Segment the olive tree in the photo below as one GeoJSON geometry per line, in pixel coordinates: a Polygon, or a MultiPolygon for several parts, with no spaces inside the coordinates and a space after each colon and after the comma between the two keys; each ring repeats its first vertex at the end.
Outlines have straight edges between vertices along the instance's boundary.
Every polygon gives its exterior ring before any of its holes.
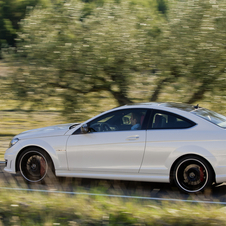
{"type": "Polygon", "coordinates": [[[224,96],[226,51],[226,3],[222,0],[171,1],[167,13],[163,16],[158,13],[156,9],[148,10],[140,4],[133,4],[129,1],[123,1],[116,3],[110,0],[96,7],[92,7],[87,10],[88,5],[78,0],[71,0],[52,4],[45,8],[36,7],[21,23],[22,31],[18,35],[18,48],[8,58],[19,70],[11,76],[11,90],[21,99],[39,103],[48,100],[63,103],[65,112],[71,113],[82,103],[87,100],[87,95],[94,93],[107,92],[116,100],[119,105],[140,101],[179,101],[192,103],[215,96],[224,96]]]}
{"type": "Polygon", "coordinates": [[[189,103],[194,103],[203,100],[207,95],[210,99],[219,94],[222,98],[225,94],[225,82],[226,76],[225,72],[226,64],[226,5],[225,1],[205,0],[198,0],[196,1],[174,1],[169,10],[167,22],[162,25],[162,31],[160,36],[153,45],[152,58],[155,62],[158,77],[155,90],[150,99],[153,101],[160,99],[163,92],[167,93],[171,100],[178,97],[178,100],[189,103]]]}
{"type": "Polygon", "coordinates": [[[34,10],[21,22],[22,30],[18,37],[18,42],[16,52],[10,55],[10,59],[19,70],[11,76],[11,88],[20,99],[31,101],[35,103],[41,102],[50,97],[55,97],[64,103],[64,110],[69,113],[74,111],[76,105],[83,101],[86,94],[93,92],[107,91],[115,98],[119,105],[134,102],[129,96],[129,87],[136,85],[131,82],[131,76],[138,75],[148,67],[146,49],[145,43],[150,42],[156,32],[156,23],[158,15],[144,9],[140,6],[135,7],[125,0],[120,3],[108,1],[100,7],[93,8],[89,16],[84,16],[84,9],[86,5],[79,0],[73,0],[51,5],[45,8],[38,7],[34,10]]]}
{"type": "Polygon", "coordinates": [[[38,4],[46,5],[48,0],[1,0],[0,3],[0,52],[2,47],[9,46],[16,46],[16,40],[17,36],[16,32],[20,29],[19,23],[21,19],[25,17],[26,13],[26,11],[30,6],[30,8],[38,4]]]}

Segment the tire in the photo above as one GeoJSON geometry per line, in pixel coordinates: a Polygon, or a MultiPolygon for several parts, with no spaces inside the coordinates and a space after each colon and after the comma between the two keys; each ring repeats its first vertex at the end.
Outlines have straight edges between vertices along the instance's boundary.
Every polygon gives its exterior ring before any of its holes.
{"type": "Polygon", "coordinates": [[[52,161],[46,152],[39,148],[35,147],[30,147],[23,151],[20,156],[18,160],[18,167],[21,174],[25,181],[30,182],[36,183],[37,182],[43,182],[52,178],[55,177],[53,164],[52,161]]]}
{"type": "Polygon", "coordinates": [[[208,187],[212,184],[213,180],[213,173],[211,168],[207,161],[197,156],[186,156],[178,161],[175,166],[173,172],[173,176],[174,182],[179,189],[183,192],[188,193],[193,193],[201,191],[208,187]]]}

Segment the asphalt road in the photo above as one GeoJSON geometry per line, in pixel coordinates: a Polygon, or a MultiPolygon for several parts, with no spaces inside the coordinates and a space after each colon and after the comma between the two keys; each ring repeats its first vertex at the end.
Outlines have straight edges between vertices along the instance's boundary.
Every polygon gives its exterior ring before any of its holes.
{"type": "Polygon", "coordinates": [[[138,182],[128,181],[104,180],[85,179],[75,178],[58,178],[54,181],[50,181],[44,184],[42,183],[26,183],[23,179],[19,174],[14,175],[4,172],[4,164],[0,164],[0,188],[20,188],[24,189],[47,190],[55,191],[72,192],[82,191],[87,192],[91,192],[93,193],[96,189],[103,194],[116,195],[145,197],[158,198],[190,200],[203,201],[213,201],[226,202],[226,183],[211,188],[197,194],[190,194],[190,195],[181,193],[176,187],[172,187],[168,184],[160,183],[138,182]]]}

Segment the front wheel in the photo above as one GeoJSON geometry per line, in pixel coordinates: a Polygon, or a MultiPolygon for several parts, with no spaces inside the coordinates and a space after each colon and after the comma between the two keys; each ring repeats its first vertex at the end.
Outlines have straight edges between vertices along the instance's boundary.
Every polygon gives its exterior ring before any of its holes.
{"type": "Polygon", "coordinates": [[[189,193],[193,193],[201,191],[205,188],[211,185],[213,181],[213,173],[211,168],[207,162],[203,159],[197,156],[188,156],[183,158],[178,161],[174,168],[173,175],[173,177],[174,181],[178,188],[184,192],[189,193]]]}
{"type": "Polygon", "coordinates": [[[53,170],[53,166],[52,162],[50,158],[42,149],[38,148],[29,148],[24,151],[21,154],[18,161],[19,165],[19,169],[21,174],[26,181],[31,182],[39,182],[44,181],[45,178],[49,177],[54,175],[53,170]]]}

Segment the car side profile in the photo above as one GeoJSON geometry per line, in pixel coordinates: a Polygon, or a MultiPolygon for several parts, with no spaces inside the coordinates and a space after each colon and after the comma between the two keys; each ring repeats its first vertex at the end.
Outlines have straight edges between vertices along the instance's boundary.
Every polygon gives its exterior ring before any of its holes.
{"type": "Polygon", "coordinates": [[[10,147],[6,150],[5,157],[6,164],[5,171],[13,174],[20,172],[26,181],[33,182],[39,182],[48,179],[51,174],[55,176],[89,178],[122,180],[173,183],[183,192],[192,193],[201,191],[214,183],[221,183],[226,181],[226,117],[217,113],[201,107],[177,103],[142,103],[131,105],[127,105],[112,109],[96,116],[83,123],[75,123],[53,126],[27,131],[15,136],[10,143],[10,147]]]}

